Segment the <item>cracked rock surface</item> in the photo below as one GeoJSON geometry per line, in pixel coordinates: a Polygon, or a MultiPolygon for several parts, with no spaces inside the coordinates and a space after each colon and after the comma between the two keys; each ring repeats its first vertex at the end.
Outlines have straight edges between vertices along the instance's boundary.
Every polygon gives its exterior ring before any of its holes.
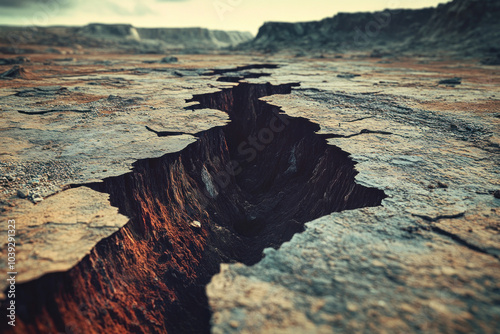
{"type": "MultiPolygon", "coordinates": [[[[77,264],[100,240],[110,235],[126,224],[129,220],[126,216],[119,214],[117,209],[110,206],[108,196],[85,187],[67,190],[50,197],[37,205],[33,205],[26,200],[14,200],[12,204],[15,205],[9,212],[8,218],[16,221],[16,229],[18,242],[16,252],[18,283],[27,282],[37,278],[47,273],[65,271],[77,264]]],[[[1,224],[0,232],[7,235],[7,224],[1,224]]],[[[2,249],[2,256],[6,258],[6,249],[2,249]]],[[[2,281],[2,293],[6,286],[2,281]]]]}
{"type": "MultiPolygon", "coordinates": [[[[304,224],[306,229],[278,248],[265,248],[263,258],[253,266],[226,262],[206,286],[212,333],[245,333],[418,332],[472,332],[495,333],[500,322],[500,200],[493,195],[500,189],[499,151],[500,139],[500,72],[475,62],[428,58],[396,58],[388,64],[354,54],[338,58],[309,59],[283,57],[184,55],[174,64],[146,64],[153,55],[108,55],[109,62],[102,66],[100,55],[78,55],[72,65],[42,65],[58,55],[30,55],[31,63],[24,65],[37,79],[14,79],[0,83],[1,132],[0,143],[1,165],[2,230],[8,219],[17,219],[19,279],[28,283],[45,274],[68,271],[90,252],[96,256],[95,245],[120,230],[130,250],[135,246],[122,227],[130,219],[109,204],[108,195],[85,187],[67,189],[69,185],[86,184],[129,173],[135,161],[177,152],[198,140],[193,134],[227,124],[229,116],[220,110],[191,108],[195,103],[186,101],[195,95],[211,93],[238,83],[217,81],[229,67],[242,69],[251,64],[274,63],[280,67],[259,69],[271,76],[247,75],[237,79],[254,84],[280,84],[301,83],[288,94],[267,96],[260,99],[280,108],[290,117],[308,119],[321,127],[317,133],[347,153],[356,163],[356,182],[365,187],[381,189],[387,195],[380,206],[335,212],[304,224]],[[462,77],[461,86],[437,85],[441,79],[462,77]],[[17,191],[39,194],[44,200],[35,204],[17,191]],[[360,74],[350,79],[337,76],[342,73],[360,74]]],[[[202,219],[191,220],[189,236],[206,227],[202,219]]],[[[68,319],[72,332],[78,332],[77,316],[68,319]]],[[[153,310],[143,309],[133,311],[148,319],[153,310]]],[[[97,261],[88,267],[106,268],[106,264],[97,261]]],[[[101,284],[113,287],[120,282],[110,281],[101,284]]],[[[0,268],[7,266],[2,252],[0,268]]],[[[68,308],[66,312],[92,312],[68,308]]],[[[152,328],[163,328],[150,319],[152,328]]],[[[11,66],[0,65],[2,73],[11,66]]]]}
{"type": "MultiPolygon", "coordinates": [[[[350,153],[357,164],[359,183],[384,190],[388,196],[380,207],[360,209],[331,214],[307,224],[305,232],[296,235],[278,250],[269,249],[262,261],[251,267],[223,264],[221,271],[206,288],[214,314],[212,318],[213,333],[294,332],[320,333],[369,331],[382,332],[472,332],[494,333],[500,320],[499,296],[500,202],[492,194],[499,187],[498,122],[499,101],[487,98],[497,93],[487,80],[470,84],[477,93],[464,89],[441,89],[423,84],[418,90],[401,88],[403,83],[374,91],[373,73],[367,73],[371,78],[346,84],[328,76],[329,64],[316,64],[323,69],[314,76],[301,76],[301,86],[290,95],[274,96],[264,99],[280,107],[290,115],[311,119],[321,124],[321,133],[336,135],[328,141],[350,153]],[[435,108],[423,107],[433,104],[435,108]]],[[[399,71],[394,65],[389,74],[399,71]]]]}

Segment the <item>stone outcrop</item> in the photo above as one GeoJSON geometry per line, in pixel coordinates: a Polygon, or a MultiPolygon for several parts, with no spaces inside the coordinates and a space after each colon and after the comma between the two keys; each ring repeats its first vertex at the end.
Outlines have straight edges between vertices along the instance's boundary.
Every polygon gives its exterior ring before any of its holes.
{"type": "MultiPolygon", "coordinates": [[[[248,32],[212,30],[201,28],[137,28],[128,24],[104,24],[96,23],[80,27],[0,27],[0,43],[6,43],[12,45],[39,44],[49,46],[71,47],[78,46],[82,47],[109,48],[119,50],[133,51],[145,53],[152,53],[175,49],[180,50],[214,50],[229,47],[233,47],[254,37],[248,32]]],[[[22,53],[20,49],[18,53],[22,53]]]]}
{"type": "Polygon", "coordinates": [[[482,55],[497,51],[500,44],[500,24],[498,18],[500,14],[500,3],[495,0],[455,0],[437,7],[413,10],[393,9],[370,13],[342,13],[319,21],[294,23],[268,22],[261,27],[255,39],[238,47],[242,49],[252,49],[273,52],[284,50],[323,51],[339,52],[357,50],[382,49],[380,54],[407,51],[418,53],[454,52],[463,55],[482,55]]]}

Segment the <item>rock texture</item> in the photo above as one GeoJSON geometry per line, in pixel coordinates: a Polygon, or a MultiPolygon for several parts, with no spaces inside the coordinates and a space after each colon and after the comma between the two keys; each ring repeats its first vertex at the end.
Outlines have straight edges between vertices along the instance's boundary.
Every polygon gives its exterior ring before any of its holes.
{"type": "MultiPolygon", "coordinates": [[[[301,87],[310,89],[296,89],[292,95],[266,98],[268,102],[281,106],[289,115],[305,117],[320,122],[324,135],[336,137],[329,142],[348,151],[359,164],[358,183],[383,189],[389,196],[380,207],[335,213],[307,224],[305,232],[296,235],[278,250],[268,249],[263,260],[250,268],[239,264],[223,265],[220,272],[206,288],[214,314],[212,319],[213,333],[276,333],[282,332],[321,333],[367,331],[372,332],[444,332],[481,331],[495,334],[499,320],[497,276],[500,268],[499,201],[492,195],[499,186],[498,100],[490,107],[479,109],[472,101],[467,109],[420,109],[415,102],[434,93],[445,99],[448,94],[454,95],[450,88],[434,89],[419,86],[419,94],[401,82],[385,86],[374,94],[372,78],[344,84],[328,75],[327,68],[338,68],[325,64],[315,77],[295,67],[295,75],[303,74],[301,87]],[[400,96],[412,92],[412,98],[400,96]]],[[[466,95],[467,88],[459,90],[466,95]]]]}
{"type": "MultiPolygon", "coordinates": [[[[24,241],[20,243],[16,249],[17,271],[19,275],[18,283],[27,282],[48,273],[66,271],[74,266],[102,239],[112,234],[128,222],[128,218],[119,214],[117,209],[109,205],[108,196],[85,187],[80,187],[76,189],[70,189],[50,197],[36,206],[24,200],[14,200],[15,205],[9,212],[8,218],[17,221],[16,228],[19,234],[18,238],[24,241]]],[[[2,221],[0,231],[3,235],[7,235],[7,224],[2,221]]],[[[7,252],[6,248],[2,248],[1,257],[5,260],[7,252]]],[[[1,292],[6,288],[6,282],[1,282],[1,292]]],[[[7,298],[3,293],[2,299],[7,298]]]]}
{"type": "Polygon", "coordinates": [[[253,49],[271,52],[290,50],[309,52],[311,50],[322,52],[336,51],[378,49],[373,55],[378,56],[406,51],[417,52],[453,52],[467,56],[497,53],[500,40],[498,18],[500,14],[500,3],[495,0],[456,0],[440,5],[436,8],[429,8],[414,10],[392,9],[371,13],[340,13],[333,17],[319,21],[295,23],[268,22],[261,27],[255,39],[240,46],[241,49],[253,49]]]}
{"type": "MultiPolygon", "coordinates": [[[[31,55],[31,63],[23,65],[38,76],[32,80],[20,78],[0,81],[0,106],[2,114],[0,180],[2,205],[1,224],[15,216],[18,226],[19,255],[25,262],[17,292],[19,326],[12,328],[1,322],[2,332],[155,332],[180,331],[225,333],[328,332],[495,332],[499,321],[499,151],[500,76],[489,67],[474,61],[460,61],[429,57],[391,59],[391,63],[346,54],[343,58],[304,58],[221,55],[178,55],[178,63],[160,64],[161,55],[108,55],[104,63],[98,51],[61,63],[59,54],[31,55]],[[234,160],[241,163],[251,156],[248,145],[240,158],[237,147],[257,134],[255,164],[243,165],[236,184],[226,181],[234,160]],[[268,129],[280,129],[271,116],[289,121],[289,127],[270,135],[268,129]],[[461,85],[438,85],[441,80],[461,78],[461,85]],[[218,80],[233,74],[239,83],[218,80]],[[60,245],[59,238],[73,240],[71,245],[60,245]]],[[[0,257],[0,270],[6,271],[6,258],[0,257]]],[[[2,65],[3,72],[13,65],[2,65]]]]}
{"type": "Polygon", "coordinates": [[[327,144],[323,137],[313,133],[320,128],[307,120],[290,118],[257,99],[266,95],[290,93],[293,85],[243,84],[214,93],[193,96],[200,104],[192,108],[217,108],[228,113],[232,121],[227,126],[197,133],[199,140],[179,153],[169,154],[157,159],[141,160],[135,163],[133,172],[121,176],[108,178],[90,187],[110,194],[112,203],[132,219],[121,232],[101,242],[95,251],[69,272],[35,281],[21,287],[17,301],[27,306],[19,316],[18,326],[26,331],[61,331],[68,327],[98,333],[113,328],[128,332],[137,330],[134,321],[141,321],[142,329],[152,332],[205,332],[209,330],[209,315],[204,288],[221,262],[257,263],[262,257],[262,249],[269,247],[277,247],[303,229],[303,224],[328,212],[379,205],[384,195],[382,191],[355,184],[353,164],[345,152],[327,144]],[[131,317],[127,312],[131,304],[152,312],[145,319],[137,315],[131,317]],[[101,314],[95,300],[106,301],[112,316],[101,314]],[[251,144],[243,141],[244,137],[261,139],[260,147],[252,148],[251,144]],[[103,282],[123,282],[118,286],[112,285],[112,292],[101,288],[103,282]],[[266,136],[264,140],[261,125],[268,125],[266,136]],[[73,278],[90,276],[90,283],[73,278]],[[166,283],[158,292],[156,288],[158,281],[166,283]],[[38,295],[43,303],[33,300],[32,295],[38,295]],[[76,311],[81,304],[87,305],[85,310],[76,311]],[[144,300],[143,295],[150,295],[150,300],[144,300]],[[105,264],[107,269],[103,271],[100,264],[105,264]],[[140,262],[142,270],[135,268],[140,262]]]}
{"type": "Polygon", "coordinates": [[[383,105],[355,117],[374,117],[352,123],[352,113],[337,109],[334,105],[362,105],[365,96],[340,97],[313,91],[303,95],[297,92],[297,99],[272,98],[275,103],[297,110],[295,115],[304,115],[304,109],[322,119],[325,132],[360,134],[355,140],[339,138],[330,141],[352,153],[355,160],[361,161],[359,183],[383,188],[389,196],[380,208],[356,210],[331,215],[308,224],[305,232],[296,236],[277,251],[268,250],[264,259],[251,268],[239,265],[223,266],[221,272],[206,289],[215,313],[212,319],[214,333],[237,331],[274,333],[284,331],[328,333],[334,331],[443,332],[475,331],[480,329],[493,334],[499,319],[496,304],[498,284],[493,283],[499,269],[500,240],[497,231],[500,220],[498,202],[492,195],[492,190],[498,187],[498,169],[493,161],[482,168],[468,159],[491,159],[490,149],[486,146],[480,155],[476,148],[464,146],[463,139],[449,132],[446,124],[411,122],[416,111],[395,110],[392,104],[384,106],[384,97],[378,97],[374,103],[383,105]],[[445,132],[429,129],[433,124],[445,132]],[[311,108],[309,98],[319,104],[311,108]],[[373,134],[361,131],[366,128],[373,129],[373,134]],[[377,134],[378,128],[391,134],[377,134]],[[474,175],[484,175],[480,183],[474,175]],[[339,131],[332,130],[340,124],[343,129],[339,131]],[[324,113],[318,112],[323,104],[325,100],[324,113]],[[424,135],[426,144],[418,142],[424,135]],[[430,145],[427,139],[440,145],[430,145]],[[413,144],[400,145],[408,140],[413,144]],[[447,161],[442,168],[440,161],[447,161]]]}

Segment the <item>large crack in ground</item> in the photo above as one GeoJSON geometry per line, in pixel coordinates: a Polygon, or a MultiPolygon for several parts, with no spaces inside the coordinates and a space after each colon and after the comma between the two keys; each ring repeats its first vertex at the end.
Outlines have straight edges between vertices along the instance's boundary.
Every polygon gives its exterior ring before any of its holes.
{"type": "Polygon", "coordinates": [[[223,262],[241,262],[250,266],[259,261],[266,247],[278,248],[296,233],[303,231],[305,223],[332,212],[379,205],[385,196],[382,190],[356,185],[354,163],[344,151],[328,144],[322,136],[317,135],[318,125],[306,119],[289,117],[278,108],[258,99],[273,94],[289,94],[294,84],[281,85],[241,83],[235,87],[214,93],[194,96],[192,100],[199,102],[198,108],[213,108],[227,112],[231,120],[230,124],[198,133],[198,140],[181,151],[158,158],[137,161],[132,172],[89,185],[93,189],[110,194],[111,203],[131,218],[130,222],[111,237],[103,240],[76,266],[68,272],[45,275],[39,279],[19,286],[17,295],[18,321],[16,328],[19,332],[114,333],[122,332],[143,333],[205,333],[210,331],[210,313],[205,287],[223,262]]]}

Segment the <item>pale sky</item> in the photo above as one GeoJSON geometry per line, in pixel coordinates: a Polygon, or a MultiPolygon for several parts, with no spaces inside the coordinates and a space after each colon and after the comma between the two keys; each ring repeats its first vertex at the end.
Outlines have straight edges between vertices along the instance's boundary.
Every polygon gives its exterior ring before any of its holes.
{"type": "Polygon", "coordinates": [[[451,0],[353,0],[347,1],[333,0],[183,0],[0,0],[0,25],[84,25],[90,23],[130,23],[137,27],[204,27],[212,29],[249,31],[255,35],[260,27],[265,21],[282,21],[291,22],[317,20],[332,16],[339,12],[375,11],[384,9],[433,7],[451,0]]]}

